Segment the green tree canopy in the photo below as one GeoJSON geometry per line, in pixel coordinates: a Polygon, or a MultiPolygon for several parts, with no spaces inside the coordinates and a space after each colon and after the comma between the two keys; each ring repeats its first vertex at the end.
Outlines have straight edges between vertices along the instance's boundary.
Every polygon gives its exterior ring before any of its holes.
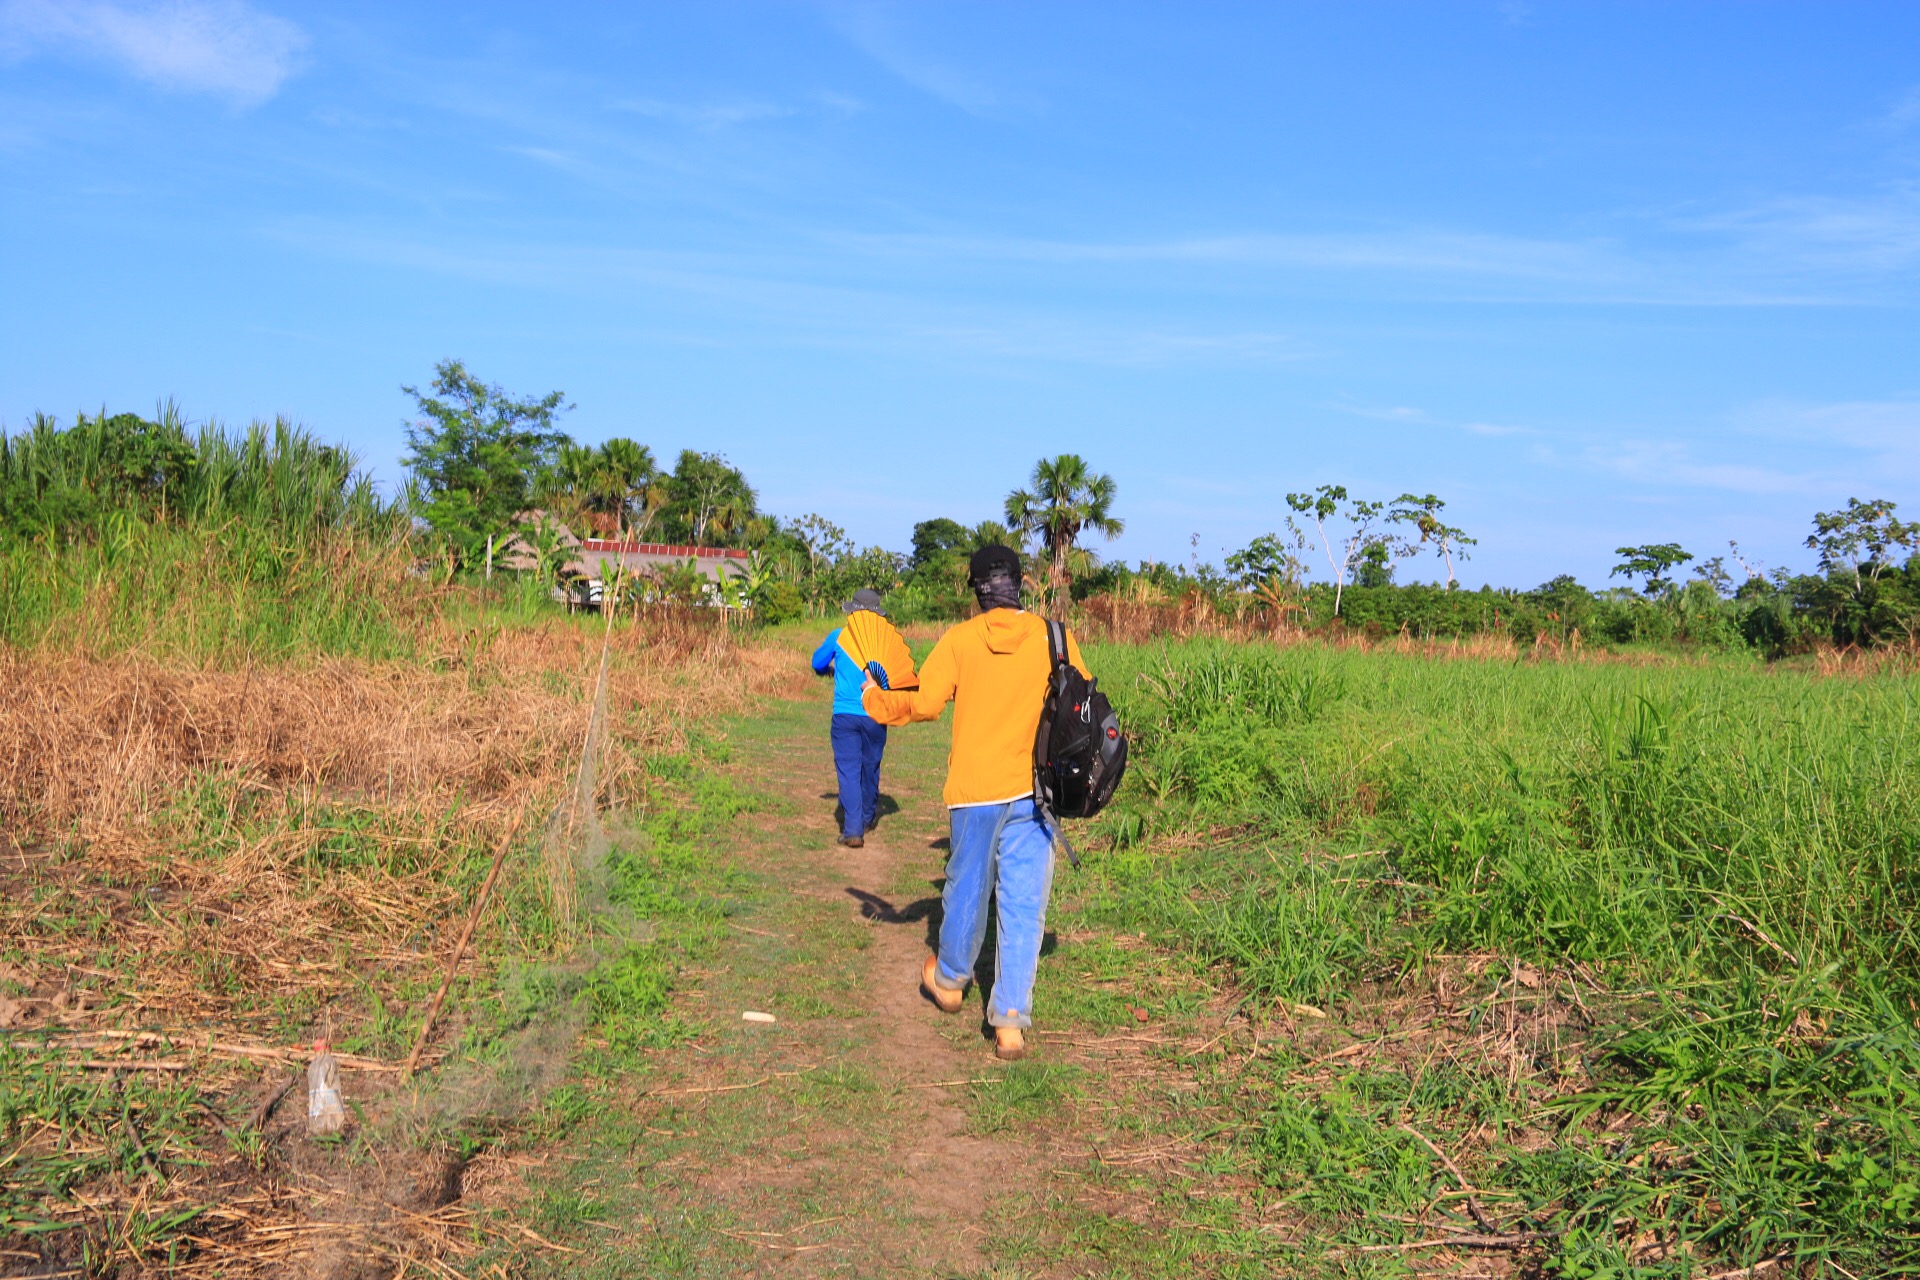
{"type": "Polygon", "coordinates": [[[953,553],[968,549],[971,543],[971,531],[956,521],[945,518],[935,518],[915,524],[912,534],[911,564],[916,569],[932,564],[953,553]]]}
{"type": "MultiPolygon", "coordinates": [[[[1405,537],[1380,533],[1375,527],[1384,519],[1390,520],[1387,503],[1351,497],[1344,485],[1321,484],[1311,492],[1286,493],[1285,500],[1291,511],[1312,521],[1318,540],[1334,575],[1334,616],[1340,616],[1348,578],[1366,563],[1373,583],[1390,581],[1392,562],[1412,552],[1405,537]]],[[[1286,519],[1297,548],[1306,552],[1313,543],[1291,514],[1286,519]]]]}
{"type": "Polygon", "coordinates": [[[1693,560],[1694,556],[1675,543],[1618,547],[1615,553],[1624,559],[1610,570],[1609,576],[1626,576],[1630,581],[1635,577],[1643,577],[1645,594],[1655,595],[1671,584],[1671,570],[1679,565],[1693,560]]]}
{"type": "Polygon", "coordinates": [[[415,401],[420,416],[407,426],[409,451],[404,460],[411,472],[420,501],[418,513],[466,565],[480,559],[489,540],[507,532],[533,501],[536,477],[551,466],[569,438],[554,425],[557,415],[572,408],[558,390],[538,399],[514,398],[498,385],[484,383],[455,359],[439,362],[429,395],[410,385],[401,389],[415,401]]]}
{"type": "Polygon", "coordinates": [[[679,455],[673,472],[663,480],[666,499],[660,518],[661,535],[668,541],[704,546],[736,546],[751,540],[755,532],[764,532],[768,525],[757,509],[757,495],[741,472],[720,455],[686,450],[679,455]]]}
{"type": "Polygon", "coordinates": [[[1232,581],[1246,590],[1257,590],[1271,582],[1296,583],[1304,573],[1304,567],[1277,533],[1270,532],[1256,537],[1243,549],[1228,554],[1224,561],[1226,571],[1232,581]]]}
{"type": "Polygon", "coordinates": [[[1847,508],[1841,511],[1817,513],[1814,517],[1815,532],[1807,537],[1804,544],[1817,552],[1821,570],[1831,576],[1850,574],[1857,592],[1868,582],[1877,582],[1901,549],[1910,555],[1920,548],[1920,524],[1903,522],[1893,516],[1898,504],[1884,499],[1864,501],[1850,497],[1847,508]]]}
{"type": "MultiPolygon", "coordinates": [[[[1419,543],[1432,545],[1445,562],[1447,573],[1447,585],[1450,589],[1458,584],[1453,559],[1457,556],[1463,561],[1469,558],[1466,548],[1477,544],[1477,540],[1467,535],[1462,529],[1444,523],[1440,515],[1446,504],[1435,494],[1420,495],[1406,492],[1394,501],[1386,519],[1392,523],[1410,525],[1419,533],[1419,543]]],[[[1409,554],[1414,550],[1411,543],[1406,543],[1409,554]]],[[[1392,570],[1390,564],[1387,571],[1390,579],[1392,570]]]]}
{"type": "Polygon", "coordinates": [[[646,538],[666,499],[665,487],[649,448],[630,439],[615,437],[598,446],[562,445],[551,468],[541,477],[539,500],[568,522],[579,526],[577,533],[646,538]]]}

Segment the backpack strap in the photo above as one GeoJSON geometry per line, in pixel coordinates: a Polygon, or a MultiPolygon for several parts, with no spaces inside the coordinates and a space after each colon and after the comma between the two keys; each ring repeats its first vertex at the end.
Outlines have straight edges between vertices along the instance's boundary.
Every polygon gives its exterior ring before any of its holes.
{"type": "MultiPolygon", "coordinates": [[[[1080,864],[1076,852],[1066,838],[1057,818],[1044,798],[1041,788],[1035,787],[1036,808],[1050,832],[1055,845],[1066,852],[1072,866],[1077,869],[1080,864]]],[[[1069,664],[1066,629],[1063,622],[1053,619],[1046,619],[1050,661],[1050,674],[1069,664]]]]}

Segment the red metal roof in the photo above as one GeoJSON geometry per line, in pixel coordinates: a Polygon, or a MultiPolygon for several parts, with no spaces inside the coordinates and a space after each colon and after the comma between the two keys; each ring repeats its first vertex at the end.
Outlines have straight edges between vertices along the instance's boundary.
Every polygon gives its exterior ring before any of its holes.
{"type": "Polygon", "coordinates": [[[604,539],[586,538],[580,543],[583,550],[594,552],[644,554],[683,558],[720,558],[745,560],[749,558],[749,551],[739,549],[631,542],[604,539]]]}

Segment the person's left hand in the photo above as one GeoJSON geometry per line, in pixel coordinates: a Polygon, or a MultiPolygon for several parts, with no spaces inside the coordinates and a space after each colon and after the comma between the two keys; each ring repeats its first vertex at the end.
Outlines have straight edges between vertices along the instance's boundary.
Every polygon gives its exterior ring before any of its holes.
{"type": "Polygon", "coordinates": [[[873,690],[881,688],[871,674],[868,674],[865,679],[863,690],[863,695],[866,690],[873,690]]]}

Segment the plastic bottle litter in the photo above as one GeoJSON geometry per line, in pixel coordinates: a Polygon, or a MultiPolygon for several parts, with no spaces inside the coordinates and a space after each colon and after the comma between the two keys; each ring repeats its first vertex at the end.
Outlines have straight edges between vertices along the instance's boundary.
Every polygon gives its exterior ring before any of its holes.
{"type": "Polygon", "coordinates": [[[339,1089],[338,1065],[325,1040],[316,1040],[314,1044],[315,1055],[308,1068],[308,1097],[307,1128],[310,1136],[326,1136],[341,1133],[345,1122],[345,1113],[339,1089]]]}

